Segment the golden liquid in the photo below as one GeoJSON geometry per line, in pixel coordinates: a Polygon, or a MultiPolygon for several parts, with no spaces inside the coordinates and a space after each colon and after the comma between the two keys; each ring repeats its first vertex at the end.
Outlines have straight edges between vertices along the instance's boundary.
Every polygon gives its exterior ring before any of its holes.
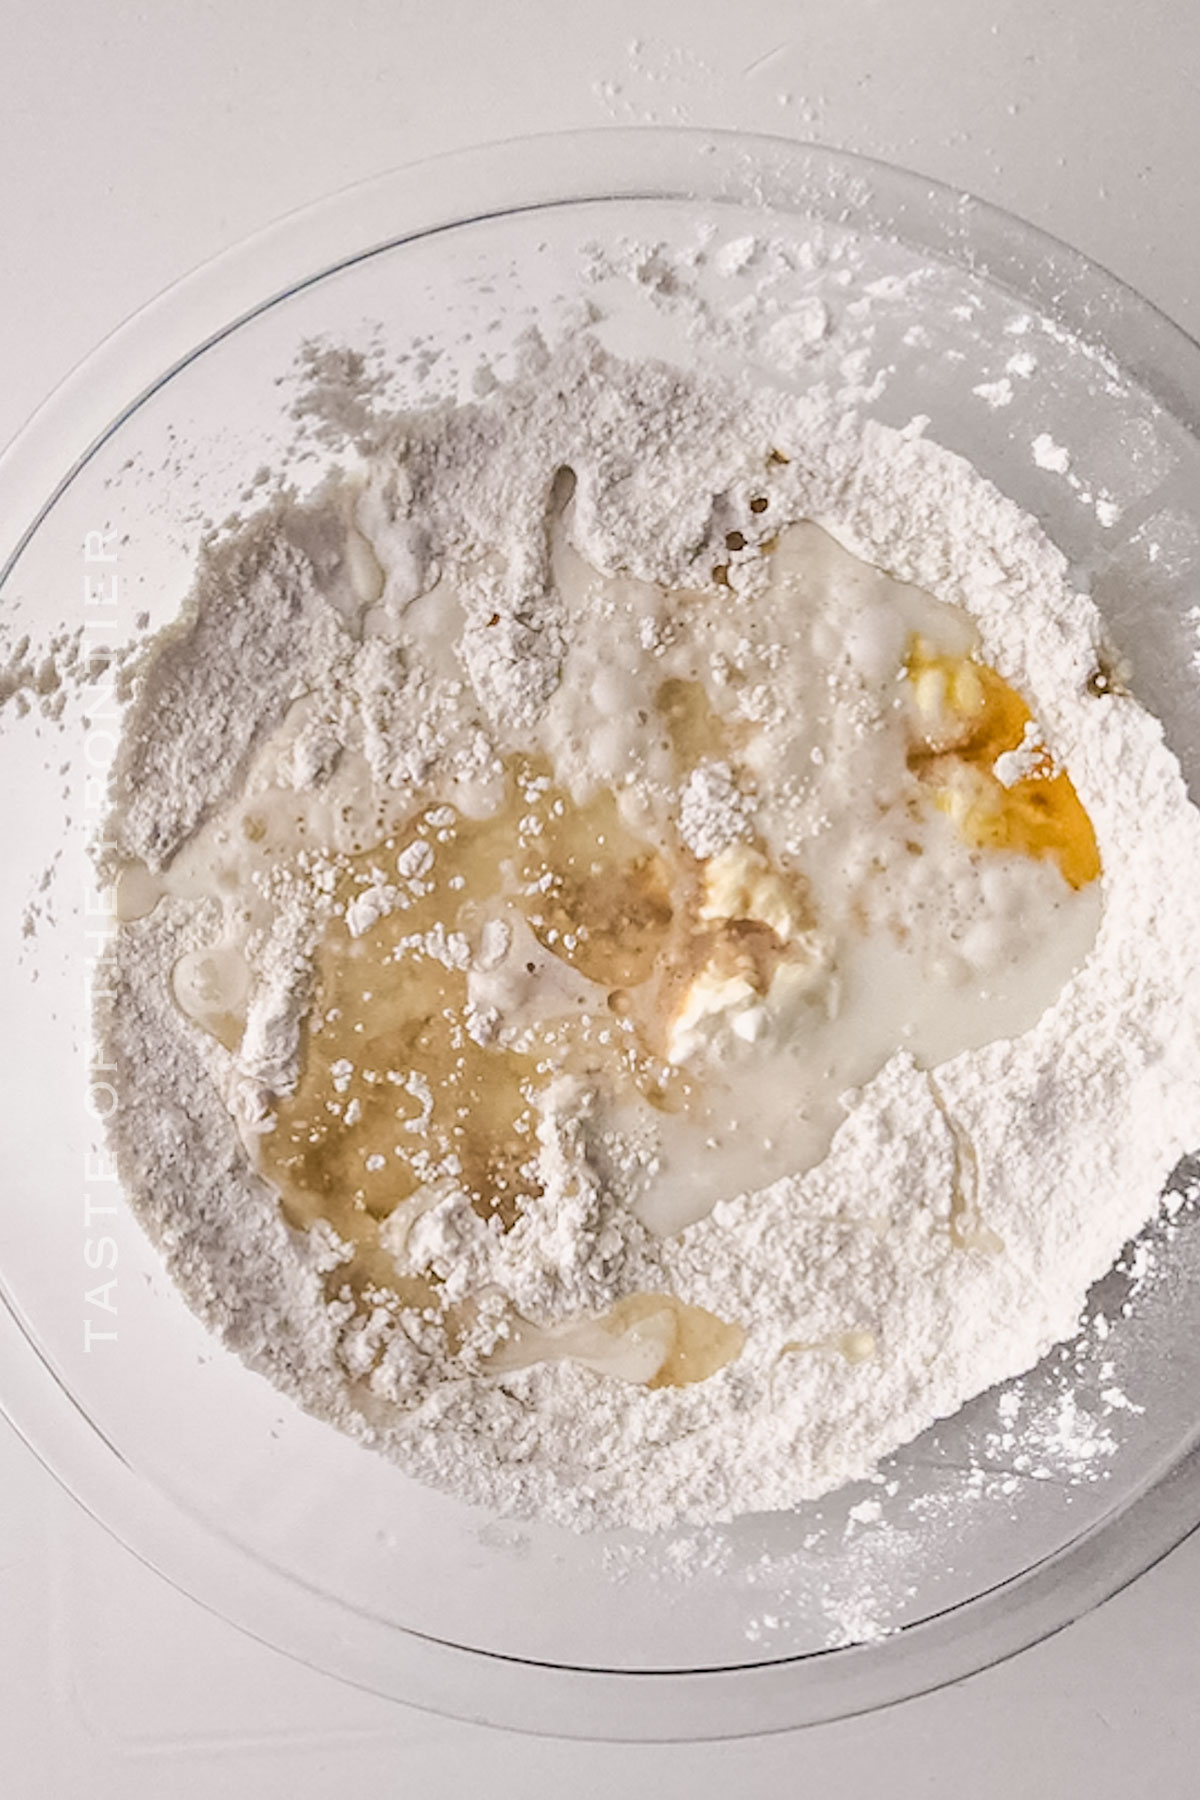
{"type": "Polygon", "coordinates": [[[575,806],[563,795],[550,789],[524,817],[536,819],[537,833],[523,837],[519,866],[523,911],[538,941],[588,979],[608,988],[627,989],[648,982],[660,967],[670,941],[678,896],[673,893],[672,871],[663,857],[628,830],[620,817],[615,796],[602,789],[584,806],[575,806]]]}
{"type": "Polygon", "coordinates": [[[562,1071],[601,1075],[610,1091],[636,1090],[658,1107],[685,1105],[689,1082],[645,1047],[632,1015],[648,1009],[667,972],[667,948],[680,929],[666,860],[624,826],[610,793],[575,808],[539,766],[524,758],[509,763],[509,801],[495,816],[477,822],[446,807],[428,807],[402,832],[371,851],[344,860],[336,896],[344,908],[375,872],[394,871],[396,851],[416,839],[430,845],[434,859],[411,903],[352,938],[343,918],[334,918],[316,952],[314,997],[297,1087],[274,1106],[275,1127],[257,1141],[260,1171],[279,1188],[284,1216],[298,1229],[323,1219],[357,1249],[354,1264],[337,1274],[338,1284],[396,1286],[394,1262],[379,1245],[378,1224],[440,1172],[452,1176],[480,1214],[510,1229],[526,1200],[538,1193],[535,1095],[562,1071]],[[522,1049],[475,1041],[469,1031],[467,973],[438,960],[410,941],[441,925],[477,943],[479,921],[500,899],[521,909],[539,943],[599,987],[596,1011],[539,1022],[522,1049]]]}
{"type": "Polygon", "coordinates": [[[655,696],[655,707],[665,725],[677,767],[685,775],[707,758],[719,757],[727,753],[731,740],[731,729],[713,707],[703,681],[672,677],[662,682],[655,696]]]}
{"type": "Polygon", "coordinates": [[[673,1327],[673,1335],[667,1355],[657,1372],[646,1385],[650,1388],[686,1385],[704,1380],[740,1355],[747,1334],[740,1325],[724,1321],[705,1309],[683,1303],[669,1294],[638,1293],[619,1302],[605,1318],[605,1326],[615,1332],[622,1332],[648,1318],[669,1313],[673,1327]]]}
{"type": "Polygon", "coordinates": [[[918,740],[910,754],[910,764],[933,786],[936,803],[950,814],[965,841],[974,848],[1011,851],[1037,858],[1052,858],[1071,887],[1079,890],[1100,876],[1101,864],[1093,827],[1069,777],[1048,765],[1006,788],[993,772],[997,757],[1020,746],[1032,715],[1021,696],[990,667],[973,659],[941,656],[918,638],[910,650],[905,672],[919,695],[932,683],[936,701],[920,719],[918,740]]]}
{"type": "Polygon", "coordinates": [[[576,1318],[546,1332],[517,1315],[511,1316],[509,1336],[483,1360],[486,1370],[502,1376],[543,1361],[567,1358],[649,1388],[681,1386],[704,1380],[741,1354],[746,1334],[740,1325],[727,1323],[706,1309],[683,1302],[671,1294],[644,1292],[627,1296],[602,1317],[576,1318]],[[648,1374],[644,1355],[638,1357],[648,1339],[654,1359],[648,1374]]]}
{"type": "MultiPolygon", "coordinates": [[[[316,953],[314,998],[298,1083],[275,1107],[275,1128],[258,1141],[260,1168],[279,1189],[284,1216],[297,1228],[325,1219],[356,1248],[355,1262],[337,1279],[396,1287],[396,1265],[378,1243],[378,1224],[422,1184],[427,1172],[455,1156],[466,1188],[483,1211],[514,1210],[523,1184],[519,1166],[533,1154],[525,1081],[533,1074],[533,1062],[510,1051],[483,1051],[465,1032],[466,973],[400,950],[400,940],[455,915],[448,882],[457,876],[489,891],[498,885],[500,858],[510,845],[485,822],[443,843],[427,808],[414,822],[412,834],[436,847],[431,891],[354,939],[342,919],[333,921],[316,953]],[[419,1080],[428,1083],[428,1106],[419,1080]]],[[[343,904],[352,899],[374,867],[398,846],[395,838],[373,852],[346,859],[337,894],[343,904]]]]}

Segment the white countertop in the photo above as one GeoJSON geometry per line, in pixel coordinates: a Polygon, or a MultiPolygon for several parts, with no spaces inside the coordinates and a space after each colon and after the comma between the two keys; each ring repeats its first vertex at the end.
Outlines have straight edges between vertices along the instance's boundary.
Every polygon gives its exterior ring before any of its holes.
{"type": "MultiPolygon", "coordinates": [[[[605,8],[575,9],[541,0],[229,0],[44,0],[5,18],[5,104],[0,110],[0,212],[7,241],[0,309],[0,443],[100,338],[168,282],[288,209],[407,160],[482,140],[581,125],[683,123],[783,132],[877,155],[981,194],[1067,239],[1155,300],[1200,336],[1200,239],[1192,173],[1200,164],[1200,10],[1189,0],[1148,0],[1126,9],[1091,0],[767,0],[609,0],[605,8]]],[[[422,1715],[301,1669],[208,1615],[139,1564],[67,1499],[10,1430],[0,1424],[0,1792],[17,1800],[211,1796],[222,1790],[296,1799],[379,1786],[436,1800],[469,1792],[702,1800],[733,1794],[997,1800],[1019,1794],[1192,1796],[1200,1754],[1200,1540],[1193,1540],[1102,1610],[1003,1667],[879,1715],[784,1736],[697,1747],[588,1746],[523,1738],[422,1715]]]]}

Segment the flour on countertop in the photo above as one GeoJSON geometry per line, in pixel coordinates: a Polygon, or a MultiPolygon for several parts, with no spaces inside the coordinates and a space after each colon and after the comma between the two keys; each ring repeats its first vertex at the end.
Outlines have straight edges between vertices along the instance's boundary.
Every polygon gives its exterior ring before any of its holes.
{"type": "MultiPolygon", "coordinates": [[[[344,913],[353,935],[408,907],[457,812],[481,815],[499,798],[498,742],[543,731],[564,703],[560,671],[577,648],[589,569],[628,589],[610,628],[640,647],[668,645],[655,596],[708,585],[720,565],[732,608],[754,605],[777,521],[812,519],[862,560],[971,614],[987,660],[1021,692],[1092,816],[1105,868],[1103,916],[1092,954],[1032,1029],[958,1054],[930,1076],[902,1051],[857,1093],[819,1166],[737,1195],[661,1242],[616,1198],[617,1176],[588,1161],[596,1127],[579,1085],[556,1084],[542,1101],[536,1134],[546,1190],[505,1235],[488,1227],[451,1184],[392,1236],[395,1252],[462,1295],[497,1290],[534,1319],[596,1312],[647,1286],[747,1324],[746,1350],[703,1382],[649,1390],[568,1359],[488,1375],[479,1362],[452,1367],[420,1308],[363,1310],[324,1286],[349,1253],[331,1231],[293,1232],[248,1160],[241,1133],[294,1078],[302,1020],[311,998],[309,952],[333,902],[320,860],[282,892],[256,946],[246,1039],[231,1051],[180,1015],[170,984],[178,959],[213,942],[215,911],[171,893],[117,936],[120,997],[100,1025],[123,1076],[115,1143],[135,1205],[194,1307],[247,1361],[300,1401],[433,1484],[490,1507],[582,1527],[707,1521],[795,1504],[867,1473],[881,1457],[994,1382],[1028,1368],[1076,1326],[1087,1288],[1153,1211],[1164,1180],[1200,1138],[1200,824],[1157,723],[1124,695],[1087,692],[1103,644],[1098,617],[1036,525],[965,463],[927,439],[870,422],[820,390],[799,396],[615,360],[585,338],[550,357],[531,343],[525,375],[481,404],[374,424],[366,483],[335,483],[302,505],[274,502],[205,558],[188,609],[147,666],[116,778],[115,854],[159,875],[245,790],[295,793],[336,839],[355,767],[393,810],[436,775],[446,816],[372,872],[344,913]],[[1003,1253],[952,1244],[947,1227],[966,1143],[978,1178],[977,1206],[1003,1253]],[[876,1348],[861,1360],[828,1347],[852,1337],[876,1348]],[[567,606],[569,558],[582,612],[567,606]],[[557,507],[567,541],[545,529],[557,507]]],[[[718,756],[696,766],[676,795],[682,840],[703,861],[747,841],[759,801],[718,756]]],[[[565,780],[616,779],[629,766],[618,635],[610,664],[589,670],[595,731],[564,753],[565,780]]],[[[478,1031],[489,1031],[489,984],[513,947],[495,930],[479,950],[451,931],[414,948],[470,983],[478,1031]]],[[[776,702],[765,679],[743,705],[769,737],[776,702]]],[[[780,799],[797,834],[824,830],[798,793],[780,799]]],[[[505,1341],[501,1313],[484,1305],[477,1356],[505,1341]]],[[[811,311],[791,333],[797,347],[818,342],[825,324],[811,311]]],[[[628,1142],[621,1180],[637,1180],[639,1144],[628,1142]]],[[[875,1629],[845,1601],[847,1636],[875,1629]]],[[[1059,447],[1038,439],[1035,460],[1058,469],[1059,447]]]]}
{"type": "Polygon", "coordinates": [[[985,401],[991,409],[997,409],[1011,404],[1013,397],[1013,388],[1010,380],[1005,377],[994,382],[978,384],[973,390],[974,394],[985,401]]]}
{"type": "Polygon", "coordinates": [[[1032,450],[1033,460],[1039,468],[1058,474],[1067,474],[1070,468],[1070,454],[1066,447],[1059,444],[1047,433],[1040,433],[1033,441],[1032,450]]]}

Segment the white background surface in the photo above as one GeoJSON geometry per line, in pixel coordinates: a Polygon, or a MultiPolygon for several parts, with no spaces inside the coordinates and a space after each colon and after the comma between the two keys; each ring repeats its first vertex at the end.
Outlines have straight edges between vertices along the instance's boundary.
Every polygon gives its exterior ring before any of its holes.
{"type": "MultiPolygon", "coordinates": [[[[164,285],[284,211],[406,160],[490,138],[591,124],[690,123],[776,131],[873,153],[975,191],[1072,241],[1200,335],[1200,6],[1185,0],[757,0],[613,0],[584,10],[555,0],[57,0],[14,7],[3,8],[5,99],[0,111],[0,443],[104,334],[164,285]]],[[[67,1499],[6,1427],[0,1426],[0,1793],[10,1800],[242,1794],[296,1799],[373,1789],[440,1800],[470,1792],[666,1800],[810,1793],[824,1800],[1039,1796],[1193,1796],[1200,1788],[1200,1541],[1194,1541],[1100,1612],[999,1670],[875,1717],[777,1738],[690,1749],[541,1743],[423,1716],[303,1671],[208,1616],[135,1562],[67,1499]]]]}

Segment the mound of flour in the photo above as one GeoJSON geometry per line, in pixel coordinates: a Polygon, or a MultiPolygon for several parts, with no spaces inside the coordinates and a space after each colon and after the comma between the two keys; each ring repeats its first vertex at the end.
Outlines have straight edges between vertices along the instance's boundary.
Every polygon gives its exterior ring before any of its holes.
{"type": "MultiPolygon", "coordinates": [[[[882,1456],[993,1383],[1028,1368],[1076,1326],[1086,1291],[1154,1210],[1169,1172],[1200,1138],[1200,821],[1155,719],[1095,672],[1106,664],[1099,618],[1040,529],[964,462],[931,442],[872,423],[817,393],[798,397],[616,360],[584,337],[478,404],[403,418],[375,448],[365,485],[334,484],[301,507],[279,499],[206,556],[185,616],[143,671],[116,779],[113,854],[161,871],[238,791],[257,752],[291,718],[286,777],[298,793],[321,793],[349,749],[384,793],[419,793],[433,772],[486,795],[500,732],[533,731],[554,702],[565,648],[578,628],[556,584],[547,519],[566,502],[573,548],[595,571],[675,588],[703,587],[719,565],[733,604],[752,598],[765,566],[748,507],[769,470],[772,521],[814,519],[857,556],[971,614],[987,661],[1023,694],[1093,821],[1104,869],[1102,921],[1092,954],[1033,1029],[924,1071],[900,1051],[856,1094],[821,1166],[726,1200],[675,1238],[652,1244],[596,1174],[589,1188],[548,1190],[483,1271],[534,1310],[553,1301],[595,1312],[647,1285],[747,1326],[743,1354],[703,1383],[650,1390],[562,1361],[491,1376],[448,1358],[429,1320],[326,1297],[343,1249],[329,1231],[291,1232],[248,1158],[240,1128],[254,1111],[253,1073],[179,1012],[170,972],[214,933],[213,906],[171,896],[117,935],[101,1037],[122,1081],[115,1144],[132,1201],[194,1308],[255,1370],[420,1478],[479,1504],[578,1526],[697,1523],[796,1504],[868,1472],[882,1456]],[[992,1246],[961,1247],[949,1227],[966,1155],[992,1246]],[[874,1350],[857,1360],[830,1348],[850,1335],[874,1350]]],[[[277,902],[281,925],[258,945],[258,1019],[278,1088],[307,1003],[306,962],[328,884],[315,864],[277,902]]],[[[717,766],[687,796],[686,823],[706,854],[741,835],[740,802],[717,766]]],[[[447,1265],[481,1252],[449,1227],[427,1247],[447,1265]]]]}

